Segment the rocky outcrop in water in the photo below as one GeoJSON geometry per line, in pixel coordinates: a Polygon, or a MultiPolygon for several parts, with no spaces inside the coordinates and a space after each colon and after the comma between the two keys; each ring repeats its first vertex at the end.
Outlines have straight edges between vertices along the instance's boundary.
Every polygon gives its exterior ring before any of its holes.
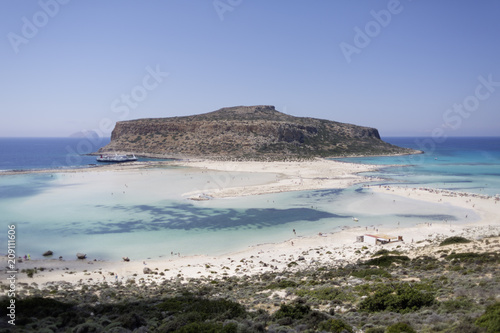
{"type": "Polygon", "coordinates": [[[98,153],[115,152],[124,152],[147,156],[179,158],[196,157],[226,159],[273,159],[354,156],[352,155],[386,155],[416,153],[412,150],[395,146],[381,140],[378,129],[320,119],[292,116],[276,111],[274,106],[243,106],[223,108],[209,113],[190,116],[163,118],[141,119],[117,122],[113,131],[110,144],[100,149],[98,153]]]}

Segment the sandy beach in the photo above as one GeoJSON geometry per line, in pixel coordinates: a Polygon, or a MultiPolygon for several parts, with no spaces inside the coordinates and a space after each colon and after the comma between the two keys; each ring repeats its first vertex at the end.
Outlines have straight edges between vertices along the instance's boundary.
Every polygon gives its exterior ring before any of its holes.
{"type": "MultiPolygon", "coordinates": [[[[367,258],[382,247],[389,249],[396,248],[400,251],[417,254],[428,245],[451,235],[461,235],[467,238],[474,239],[498,234],[500,229],[498,198],[437,190],[400,187],[382,187],[365,185],[372,191],[392,194],[403,197],[469,209],[480,214],[480,221],[454,225],[446,221],[422,224],[408,228],[387,228],[383,226],[357,227],[355,223],[339,232],[331,233],[322,233],[313,237],[302,237],[299,232],[290,234],[290,239],[284,242],[272,244],[257,244],[243,251],[217,256],[182,256],[176,252],[158,259],[149,259],[125,261],[99,261],[89,258],[82,260],[61,260],[54,258],[39,260],[23,260],[18,262],[16,269],[21,272],[31,269],[36,271],[31,279],[24,272],[17,275],[20,287],[35,283],[42,288],[52,284],[65,282],[80,285],[108,282],[126,282],[130,280],[147,283],[157,283],[165,280],[199,278],[212,279],[235,275],[252,275],[270,271],[297,270],[318,265],[340,266],[367,258]],[[357,242],[357,236],[376,233],[403,237],[403,241],[380,245],[357,242]]],[[[206,192],[201,191],[182,193],[187,198],[219,198],[281,192],[329,188],[344,188],[356,183],[369,181],[356,173],[377,169],[373,166],[319,160],[300,162],[229,162],[195,161],[168,162],[167,165],[180,165],[210,171],[217,171],[218,187],[206,192]],[[229,187],[232,172],[267,172],[277,174],[275,181],[259,185],[240,187],[229,187]],[[220,171],[226,172],[226,177],[220,178],[220,171]]],[[[92,173],[102,171],[117,173],[121,171],[142,170],[152,163],[90,169],[92,173]]],[[[2,257],[2,268],[7,265],[7,257],[2,257]]],[[[89,170],[79,170],[76,172],[89,172],[89,170]]]]}
{"type": "Polygon", "coordinates": [[[220,188],[207,192],[196,191],[183,194],[192,199],[203,197],[217,198],[256,195],[293,191],[311,190],[331,188],[346,188],[357,183],[369,181],[370,179],[359,175],[359,173],[377,170],[378,166],[342,162],[321,159],[299,162],[295,161],[287,162],[259,162],[191,161],[175,162],[171,164],[227,173],[219,182],[220,188]],[[236,187],[226,186],[233,172],[271,173],[280,175],[273,182],[256,186],[236,187]]]}
{"type": "MultiPolygon", "coordinates": [[[[375,233],[375,230],[355,227],[346,229],[340,232],[323,234],[313,237],[302,237],[298,235],[283,243],[257,245],[246,250],[217,257],[199,256],[178,256],[175,252],[169,257],[152,260],[111,262],[107,261],[46,259],[42,260],[25,260],[17,265],[19,271],[33,269],[37,271],[31,279],[25,274],[18,274],[18,281],[20,286],[36,283],[38,287],[43,288],[59,282],[70,283],[78,285],[95,284],[106,282],[125,282],[133,280],[137,283],[156,284],[164,281],[180,279],[186,281],[192,278],[220,279],[226,276],[254,275],[272,271],[277,272],[288,270],[294,271],[302,269],[325,266],[334,267],[341,267],[347,264],[371,258],[372,254],[381,249],[398,250],[411,258],[428,253],[428,246],[437,243],[450,236],[460,236],[474,240],[500,234],[500,226],[483,223],[472,225],[463,225],[450,228],[449,224],[433,222],[432,226],[422,224],[411,228],[391,229],[379,229],[377,234],[401,235],[405,241],[379,245],[375,245],[356,241],[357,236],[375,233]],[[145,273],[149,268],[152,273],[145,273]]],[[[2,258],[5,267],[6,259],[2,258]]]]}

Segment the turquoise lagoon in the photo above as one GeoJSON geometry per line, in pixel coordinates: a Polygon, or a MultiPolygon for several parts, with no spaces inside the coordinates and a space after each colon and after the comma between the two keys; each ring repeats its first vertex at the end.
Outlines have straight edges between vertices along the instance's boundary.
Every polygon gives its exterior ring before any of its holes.
{"type": "MultiPolygon", "coordinates": [[[[137,172],[39,173],[0,176],[0,210],[6,234],[8,224],[15,224],[17,229],[17,254],[30,254],[32,258],[40,258],[44,251],[51,250],[67,259],[74,259],[77,252],[87,253],[89,259],[118,260],[124,255],[137,260],[149,258],[171,257],[173,252],[183,255],[223,255],[263,243],[276,243],[292,239],[294,228],[299,237],[337,231],[345,227],[360,226],[370,228],[404,227],[427,222],[440,223],[444,221],[459,223],[475,221],[479,218],[472,211],[441,204],[426,203],[385,193],[376,193],[359,184],[349,188],[291,192],[255,196],[199,201],[188,200],[185,194],[195,191],[215,189],[222,186],[245,186],[270,182],[276,178],[276,174],[209,172],[190,168],[169,167],[149,169],[137,172]],[[360,222],[353,222],[352,217],[358,218],[360,222]]],[[[384,157],[356,160],[365,163],[380,164],[382,169],[369,175],[383,177],[383,181],[371,182],[372,186],[395,184],[413,187],[428,186],[491,194],[499,193],[499,154],[495,147],[484,151],[436,150],[431,154],[400,157],[384,157]],[[413,159],[421,161],[423,155],[427,162],[407,163],[413,159]],[[397,167],[383,168],[384,164],[401,164],[397,167]]],[[[5,238],[0,248],[6,249],[5,238]]]]}
{"type": "Polygon", "coordinates": [[[386,184],[395,185],[405,184],[405,186],[439,188],[488,195],[492,196],[500,193],[500,137],[457,137],[447,139],[439,143],[429,138],[388,138],[384,140],[396,145],[415,149],[424,150],[425,154],[385,157],[348,158],[344,161],[381,165],[398,165],[394,167],[388,167],[374,173],[369,173],[365,175],[377,176],[386,179],[386,184]]]}

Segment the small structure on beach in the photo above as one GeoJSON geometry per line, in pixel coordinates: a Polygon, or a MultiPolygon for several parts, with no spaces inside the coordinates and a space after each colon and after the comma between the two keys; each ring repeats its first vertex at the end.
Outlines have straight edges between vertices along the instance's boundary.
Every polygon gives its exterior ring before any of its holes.
{"type": "Polygon", "coordinates": [[[401,236],[396,236],[398,237],[382,234],[366,234],[363,236],[359,236],[363,238],[359,239],[363,242],[368,243],[373,245],[386,244],[392,242],[403,241],[403,237],[401,236]]]}

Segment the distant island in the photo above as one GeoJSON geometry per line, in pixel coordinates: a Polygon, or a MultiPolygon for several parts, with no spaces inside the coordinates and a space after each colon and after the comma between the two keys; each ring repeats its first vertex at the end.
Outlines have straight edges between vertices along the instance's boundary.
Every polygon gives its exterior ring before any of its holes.
{"type": "Polygon", "coordinates": [[[262,160],[305,159],[319,157],[338,157],[368,155],[391,155],[421,153],[419,151],[395,146],[381,140],[377,129],[315,118],[296,117],[277,111],[274,106],[261,105],[257,106],[240,106],[223,108],[212,112],[191,116],[141,119],[117,122],[112,134],[110,143],[96,153],[122,152],[151,157],[262,160]]]}

